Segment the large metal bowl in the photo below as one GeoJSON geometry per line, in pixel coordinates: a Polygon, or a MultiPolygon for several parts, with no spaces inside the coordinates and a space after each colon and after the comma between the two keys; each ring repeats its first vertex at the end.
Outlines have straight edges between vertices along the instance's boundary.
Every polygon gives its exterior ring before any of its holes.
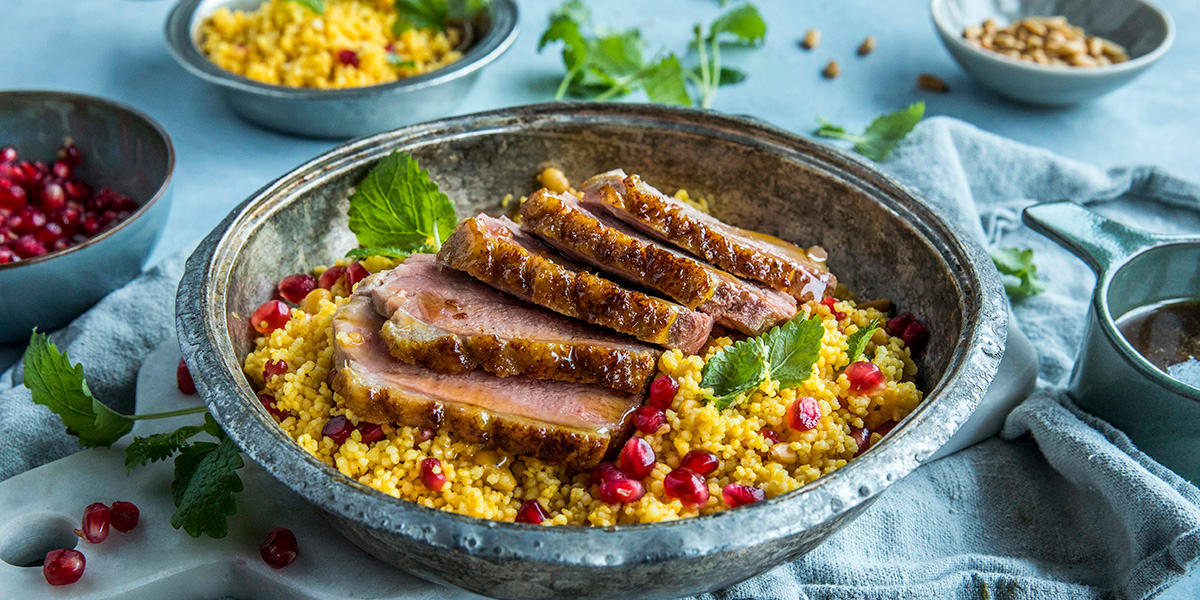
{"type": "Polygon", "coordinates": [[[482,69],[503,54],[514,42],[518,33],[518,12],[514,0],[494,0],[468,24],[474,40],[459,60],[435,71],[385,84],[343,89],[315,89],[264,84],[222,69],[204,55],[195,42],[201,23],[219,7],[252,11],[264,0],[182,0],[172,9],[165,26],[166,43],[175,59],[190,72],[216,85],[233,111],[250,122],[275,130],[312,137],[342,139],[373,133],[450,114],[467,95],[482,69]]]}
{"type": "Polygon", "coordinates": [[[425,578],[497,597],[666,597],[725,587],[804,554],[861,512],[880,492],[937,450],[975,409],[995,373],[1004,348],[1007,315],[998,278],[985,253],[910,193],[861,161],[767,125],[708,112],[644,105],[561,103],[503,109],[412,126],[348,143],[304,164],[252,195],[209,235],[190,258],[177,296],[177,326],[184,356],[211,411],[251,459],[323,511],[349,539],[383,561],[425,578]],[[882,442],[844,468],[791,493],[764,502],[708,516],[667,523],[604,528],[531,526],[470,518],[395,499],[341,475],[294,444],[263,409],[239,367],[254,338],[244,317],[271,294],[279,277],[340,257],[355,241],[346,227],[347,194],[375,162],[396,148],[412,152],[459,207],[460,216],[496,209],[502,195],[529,193],[538,165],[559,165],[574,179],[620,166],[669,191],[679,186],[708,199],[717,216],[736,224],[828,248],[831,268],[864,298],[889,297],[928,320],[933,335],[920,361],[925,402],[882,442]]]}

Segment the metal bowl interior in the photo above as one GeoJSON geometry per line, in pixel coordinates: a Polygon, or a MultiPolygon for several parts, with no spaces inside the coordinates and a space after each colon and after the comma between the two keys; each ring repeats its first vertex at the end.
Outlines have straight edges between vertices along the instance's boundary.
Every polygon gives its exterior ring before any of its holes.
{"type": "Polygon", "coordinates": [[[504,109],[413,126],[348,143],[303,165],[254,194],[215,229],[190,258],[177,298],[177,325],[184,354],[210,410],[251,458],[331,517],[351,540],[386,562],[432,580],[499,597],[666,597],[721,588],[805,553],[860,511],[882,490],[937,450],[974,410],[995,373],[1004,347],[1007,314],[999,281],[984,252],[908,192],[863,162],[770,126],[706,112],[656,106],[561,103],[504,109]],[[801,489],[764,502],[708,516],[665,523],[604,528],[527,526],[465,517],[399,501],[340,475],[292,443],[262,408],[239,368],[253,342],[245,317],[272,292],[278,277],[336,259],[355,244],[344,217],[349,190],[377,160],[396,148],[412,152],[459,207],[460,216],[497,209],[502,196],[532,192],[539,166],[558,165],[573,179],[620,166],[667,191],[681,187],[708,199],[717,216],[732,223],[829,249],[831,269],[862,298],[887,297],[933,322],[932,338],[920,362],[925,402],[882,442],[844,468],[801,489]]]}

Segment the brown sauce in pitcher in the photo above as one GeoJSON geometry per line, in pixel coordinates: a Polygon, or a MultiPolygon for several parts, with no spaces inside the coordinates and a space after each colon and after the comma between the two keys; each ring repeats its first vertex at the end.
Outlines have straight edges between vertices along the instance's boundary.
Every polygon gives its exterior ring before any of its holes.
{"type": "Polygon", "coordinates": [[[1171,377],[1189,385],[1200,388],[1200,299],[1170,300],[1134,309],[1121,316],[1116,322],[1118,328],[1129,343],[1149,361],[1171,377]]]}

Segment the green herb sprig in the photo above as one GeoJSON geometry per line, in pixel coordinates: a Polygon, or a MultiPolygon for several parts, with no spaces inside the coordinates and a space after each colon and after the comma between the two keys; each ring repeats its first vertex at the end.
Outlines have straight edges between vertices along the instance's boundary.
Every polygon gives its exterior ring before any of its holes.
{"type": "Polygon", "coordinates": [[[1033,260],[1033,249],[1011,247],[994,249],[990,253],[991,257],[999,272],[1007,294],[1012,298],[1018,300],[1030,297],[1042,293],[1045,288],[1037,276],[1037,267],[1033,260]]]}
{"type": "Polygon", "coordinates": [[[349,227],[361,246],[347,255],[357,258],[376,255],[402,259],[417,252],[436,252],[458,223],[454,204],[408,152],[396,151],[383,158],[357,186],[349,201],[349,227]]]}
{"type": "Polygon", "coordinates": [[[705,398],[719,409],[724,409],[734,404],[739,397],[756,388],[768,377],[784,388],[800,386],[811,375],[813,366],[819,357],[821,343],[825,330],[818,316],[808,318],[796,317],[784,324],[773,328],[760,336],[746,339],[722,349],[706,362],[699,387],[705,390],[705,398]]]}
{"type": "Polygon", "coordinates": [[[903,109],[877,117],[861,134],[850,133],[844,127],[832,124],[821,118],[817,118],[820,126],[813,134],[822,137],[841,139],[854,142],[853,149],[858,153],[877,162],[884,160],[889,154],[923,118],[925,109],[924,102],[917,102],[903,109]]]}
{"type": "Polygon", "coordinates": [[[721,49],[723,42],[745,46],[755,46],[762,43],[766,34],[766,24],[755,6],[751,4],[744,4],[731,10],[720,16],[710,24],[707,35],[703,35],[703,28],[698,24],[693,27],[694,38],[692,43],[698,55],[700,64],[688,72],[688,77],[699,90],[699,104],[701,108],[710,108],[712,98],[719,86],[739,83],[746,78],[745,72],[721,65],[721,49]]]}
{"type": "Polygon", "coordinates": [[[471,19],[488,5],[488,0],[395,0],[395,9],[398,17],[393,26],[396,37],[408,29],[432,29],[436,31],[445,31],[452,21],[458,20],[465,21],[471,19]]]}
{"type": "Polygon", "coordinates": [[[880,327],[880,322],[877,320],[872,320],[867,326],[859,329],[855,332],[847,337],[847,352],[848,360],[847,365],[858,361],[864,354],[866,348],[866,344],[880,327]]]}
{"type": "Polygon", "coordinates": [[[289,0],[307,8],[311,11],[317,14],[324,14],[326,6],[325,4],[325,0],[289,0]]]}

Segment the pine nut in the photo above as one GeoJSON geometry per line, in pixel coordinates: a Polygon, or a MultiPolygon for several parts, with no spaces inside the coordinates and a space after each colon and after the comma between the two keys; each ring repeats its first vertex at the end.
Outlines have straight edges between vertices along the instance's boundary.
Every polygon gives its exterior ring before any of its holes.
{"type": "Polygon", "coordinates": [[[876,39],[872,36],[868,35],[859,46],[856,53],[860,56],[865,56],[873,51],[876,45],[876,39]]]}
{"type": "Polygon", "coordinates": [[[819,45],[821,37],[819,30],[815,29],[808,29],[805,33],[802,41],[802,45],[805,49],[810,50],[814,49],[819,45]]]}
{"type": "Polygon", "coordinates": [[[1129,57],[1125,49],[1113,42],[1100,37],[1088,35],[1079,27],[1072,25],[1062,16],[1048,17],[1030,17],[1001,28],[994,19],[988,19],[980,25],[964,27],[963,36],[972,45],[1017,59],[1045,65],[1092,67],[1128,61],[1129,57]]]}
{"type": "Polygon", "coordinates": [[[836,61],[830,60],[821,73],[826,79],[833,79],[838,77],[840,73],[840,67],[836,61]]]}

